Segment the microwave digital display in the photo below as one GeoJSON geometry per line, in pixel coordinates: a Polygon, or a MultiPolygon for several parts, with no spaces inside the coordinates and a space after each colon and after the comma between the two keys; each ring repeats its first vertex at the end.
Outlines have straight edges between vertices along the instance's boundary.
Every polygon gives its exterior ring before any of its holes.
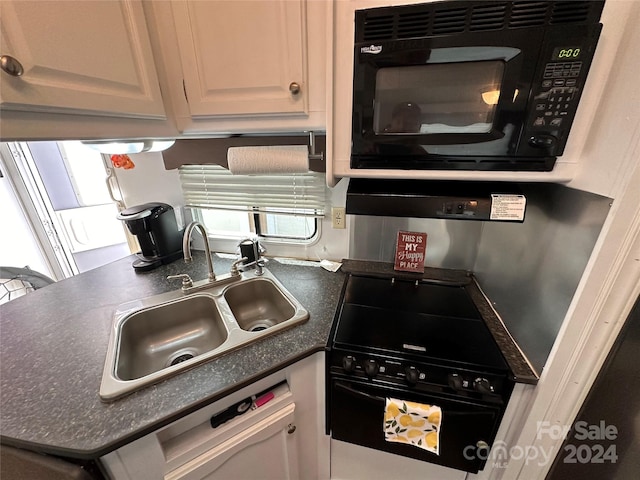
{"type": "Polygon", "coordinates": [[[574,46],[572,47],[559,47],[554,49],[552,56],[552,60],[556,61],[559,60],[576,60],[581,58],[582,48],[578,46],[574,46]]]}

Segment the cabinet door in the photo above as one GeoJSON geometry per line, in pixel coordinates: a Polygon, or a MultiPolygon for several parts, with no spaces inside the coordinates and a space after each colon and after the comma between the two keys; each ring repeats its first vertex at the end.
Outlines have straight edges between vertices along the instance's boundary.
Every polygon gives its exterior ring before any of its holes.
{"type": "Polygon", "coordinates": [[[185,91],[192,117],[209,117],[221,115],[284,114],[303,114],[307,112],[306,45],[305,5],[303,0],[261,0],[257,1],[176,1],[172,4],[183,70],[185,91]]]}
{"type": "Polygon", "coordinates": [[[234,436],[228,440],[165,475],[165,480],[246,479],[283,480],[298,478],[297,450],[293,427],[295,404],[290,404],[282,409],[234,436]]]}
{"type": "Polygon", "coordinates": [[[132,0],[64,1],[39,1],[1,0],[0,5],[0,19],[2,34],[1,54],[13,57],[21,63],[24,73],[20,76],[14,76],[0,71],[0,109],[7,110],[65,113],[74,113],[143,118],[164,118],[164,110],[141,2],[132,0]]]}

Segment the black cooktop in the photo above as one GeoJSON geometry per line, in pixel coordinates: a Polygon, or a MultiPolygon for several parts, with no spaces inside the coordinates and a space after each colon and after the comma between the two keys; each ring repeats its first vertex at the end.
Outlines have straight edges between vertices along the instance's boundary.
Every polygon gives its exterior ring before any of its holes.
{"type": "Polygon", "coordinates": [[[351,275],[348,279],[334,337],[334,346],[375,351],[395,356],[407,356],[423,362],[463,364],[467,367],[479,367],[503,370],[509,368],[475,305],[466,290],[465,284],[441,283],[351,275]]]}

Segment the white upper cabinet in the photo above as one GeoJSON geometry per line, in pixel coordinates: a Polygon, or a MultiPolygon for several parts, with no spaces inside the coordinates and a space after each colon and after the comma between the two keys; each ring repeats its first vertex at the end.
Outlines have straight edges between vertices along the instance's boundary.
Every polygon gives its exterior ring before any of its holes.
{"type": "Polygon", "coordinates": [[[326,130],[328,48],[331,26],[332,2],[328,0],[156,1],[124,0],[0,0],[2,70],[0,74],[0,134],[3,140],[174,137],[193,134],[199,135],[317,130],[326,130]]]}
{"type": "Polygon", "coordinates": [[[131,0],[69,1],[47,1],[1,0],[0,5],[0,18],[2,35],[1,52],[6,69],[0,72],[0,110],[7,111],[58,113],[157,119],[165,118],[164,109],[143,9],[142,2],[131,0]],[[15,76],[15,61],[19,62],[23,71],[20,76],[15,76]]]}
{"type": "Polygon", "coordinates": [[[206,117],[226,115],[285,114],[303,114],[307,112],[306,43],[305,1],[301,0],[260,0],[256,1],[174,1],[172,5],[186,93],[190,112],[193,117],[206,117]]]}
{"type": "Polygon", "coordinates": [[[203,1],[176,0],[169,2],[148,2],[144,4],[165,101],[179,131],[186,134],[196,134],[318,130],[326,130],[328,37],[331,26],[332,2],[303,0],[203,1]]]}

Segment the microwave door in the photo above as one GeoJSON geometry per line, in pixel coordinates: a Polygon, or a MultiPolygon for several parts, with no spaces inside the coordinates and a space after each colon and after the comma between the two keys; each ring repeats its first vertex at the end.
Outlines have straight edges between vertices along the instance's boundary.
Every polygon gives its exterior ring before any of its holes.
{"type": "MultiPolygon", "coordinates": [[[[409,145],[456,145],[489,143],[502,139],[515,129],[508,126],[509,110],[522,108],[523,99],[519,98],[515,81],[509,80],[518,76],[519,63],[517,59],[520,50],[509,48],[489,48],[469,47],[459,48],[433,49],[426,63],[414,65],[395,65],[386,58],[367,59],[369,65],[359,70],[374,81],[354,83],[354,141],[362,140],[364,150],[378,151],[380,146],[399,154],[406,150],[398,147],[409,145]],[[359,83],[362,89],[357,93],[359,83]]],[[[407,149],[415,153],[417,149],[407,149]]]]}

